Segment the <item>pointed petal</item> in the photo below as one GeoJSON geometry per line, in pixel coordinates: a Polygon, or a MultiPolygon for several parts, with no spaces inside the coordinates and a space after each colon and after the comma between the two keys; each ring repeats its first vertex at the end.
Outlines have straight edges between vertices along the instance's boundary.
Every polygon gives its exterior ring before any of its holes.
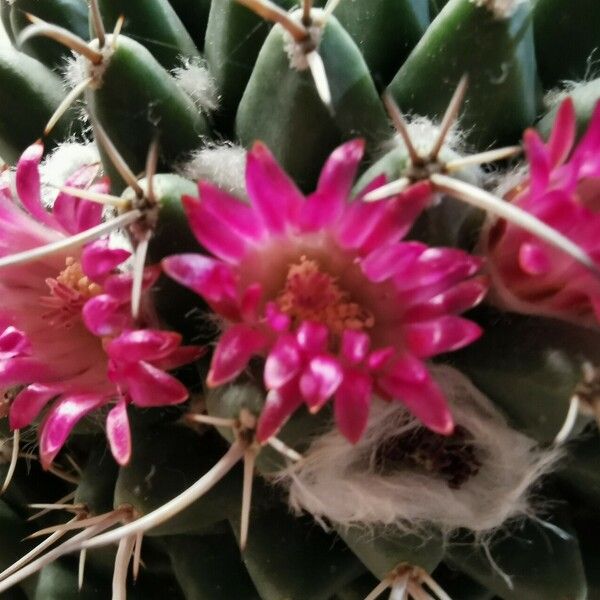
{"type": "Polygon", "coordinates": [[[53,386],[47,386],[40,384],[32,384],[25,388],[15,397],[10,406],[9,419],[10,429],[20,429],[32,423],[49,401],[60,393],[60,388],[53,386]]]}
{"type": "Polygon", "coordinates": [[[118,335],[121,331],[129,326],[131,322],[130,310],[111,296],[107,294],[101,294],[87,301],[82,310],[82,315],[85,326],[94,334],[103,337],[105,336],[118,335]]]}
{"type": "Polygon", "coordinates": [[[85,246],[81,256],[81,263],[83,272],[92,280],[101,284],[112,271],[131,256],[131,253],[124,249],[120,248],[110,248],[108,239],[99,239],[85,246]]]}
{"type": "Polygon", "coordinates": [[[207,386],[214,387],[232,380],[243,371],[251,357],[258,353],[265,347],[266,339],[262,333],[245,325],[234,325],[225,331],[218,343],[213,356],[210,371],[207,378],[207,386]]]}
{"type": "Polygon", "coordinates": [[[270,391],[267,395],[266,400],[257,424],[256,437],[259,443],[264,443],[271,437],[276,434],[290,417],[302,404],[302,397],[298,388],[298,381],[295,379],[282,388],[270,391]]]}
{"type": "Polygon", "coordinates": [[[267,389],[274,389],[281,388],[298,374],[302,363],[302,357],[301,352],[296,340],[293,335],[289,334],[279,338],[274,346],[270,351],[265,364],[264,371],[264,382],[267,389]]]}
{"type": "Polygon", "coordinates": [[[16,356],[18,357],[11,358],[4,360],[0,360],[0,386],[6,388],[18,385],[26,384],[32,381],[47,380],[49,370],[47,366],[35,358],[16,356]]]}
{"type": "Polygon", "coordinates": [[[524,143],[530,168],[530,193],[533,198],[545,192],[549,182],[551,167],[550,168],[549,157],[546,148],[536,131],[529,129],[524,132],[524,143]]]}
{"type": "Polygon", "coordinates": [[[544,275],[550,271],[552,267],[552,261],[547,251],[541,244],[533,242],[526,242],[520,245],[518,258],[519,265],[523,271],[529,275],[536,276],[544,275]]]}
{"type": "MultiPolygon", "coordinates": [[[[133,283],[133,276],[131,272],[124,272],[108,276],[103,284],[104,292],[111,296],[116,300],[123,303],[130,303],[133,283]]],[[[157,281],[161,273],[161,268],[157,265],[144,267],[142,283],[142,289],[147,290],[157,281]]]]}
{"type": "Polygon", "coordinates": [[[352,365],[359,364],[367,358],[370,347],[370,339],[369,335],[363,332],[350,330],[345,330],[342,335],[341,348],[341,353],[345,361],[352,365]]]}
{"type": "Polygon", "coordinates": [[[332,224],[338,219],[349,196],[358,167],[364,153],[364,140],[357,139],[346,143],[336,149],[328,159],[321,173],[316,192],[308,197],[302,208],[301,219],[302,228],[306,231],[313,231],[332,224]]]}
{"type": "Polygon", "coordinates": [[[346,370],[342,383],[335,394],[334,407],[335,418],[339,431],[352,443],[357,443],[366,428],[371,400],[372,388],[371,377],[358,371],[346,370]]]}
{"type": "Polygon", "coordinates": [[[300,378],[300,389],[303,397],[311,412],[315,412],[319,410],[327,400],[333,396],[339,387],[343,380],[343,370],[338,360],[331,356],[326,355],[322,355],[312,359],[300,378]]]}
{"type": "Polygon", "coordinates": [[[165,358],[171,354],[180,344],[182,339],[180,334],[173,332],[159,330],[145,329],[129,331],[123,333],[109,343],[107,349],[109,356],[117,362],[137,362],[141,360],[152,361],[165,358]]]}
{"type": "Polygon", "coordinates": [[[233,231],[249,242],[255,242],[260,240],[264,235],[264,228],[262,223],[253,209],[247,203],[243,202],[221,190],[209,182],[201,181],[198,184],[201,203],[207,211],[229,227],[233,231]]]}
{"type": "Polygon", "coordinates": [[[374,250],[361,261],[361,268],[364,274],[373,282],[381,282],[393,276],[396,272],[400,271],[419,257],[428,248],[425,244],[418,242],[406,242],[404,243],[396,243],[385,246],[381,246],[374,250]]]}
{"type": "Polygon", "coordinates": [[[273,233],[282,233],[288,223],[295,223],[305,198],[292,181],[282,169],[266,146],[260,142],[256,142],[248,154],[246,173],[246,181],[247,189],[252,205],[259,215],[266,228],[273,233]]]}
{"type": "Polygon", "coordinates": [[[467,345],[479,338],[482,333],[482,329],[472,321],[454,316],[443,316],[435,319],[405,325],[405,341],[407,346],[414,355],[420,358],[428,358],[442,353],[454,351],[467,345]]]}
{"type": "Polygon", "coordinates": [[[575,141],[576,129],[576,118],[574,106],[572,98],[567,97],[561,104],[557,113],[550,137],[547,144],[547,149],[549,156],[550,164],[555,167],[566,161],[575,141]]]}
{"type": "Polygon", "coordinates": [[[402,402],[414,416],[418,419],[427,427],[433,431],[445,435],[450,435],[454,427],[453,419],[442,391],[429,375],[423,383],[408,383],[394,378],[382,378],[378,380],[378,386],[384,390],[392,399],[402,402]]]}
{"type": "Polygon", "coordinates": [[[329,334],[327,326],[319,323],[308,321],[303,321],[298,328],[296,332],[296,341],[306,354],[311,355],[321,354],[325,352],[327,345],[329,334]]]}
{"type": "Polygon", "coordinates": [[[119,372],[126,382],[127,390],[133,404],[142,407],[151,407],[168,406],[183,403],[189,396],[187,388],[174,377],[148,363],[141,361],[140,362],[124,365],[119,365],[119,372]]]}
{"type": "Polygon", "coordinates": [[[205,354],[206,354],[207,348],[196,346],[182,346],[172,351],[168,356],[159,360],[153,360],[151,364],[160,369],[166,371],[172,370],[191,363],[197,360],[205,354]]]}
{"type": "Polygon", "coordinates": [[[191,228],[194,234],[203,247],[222,260],[236,265],[247,252],[247,245],[243,238],[227,223],[218,218],[205,207],[199,199],[189,196],[183,196],[182,201],[191,228]]]}
{"type": "Polygon", "coordinates": [[[130,462],[132,448],[130,427],[127,412],[127,405],[124,397],[121,397],[107,415],[106,424],[106,432],[112,454],[118,464],[124,466],[130,462]]]}
{"type": "Polygon", "coordinates": [[[40,428],[40,460],[44,469],[48,468],[66,441],[72,430],[79,421],[92,411],[105,404],[105,398],[97,394],[71,394],[64,395],[53,404],[40,428]]]}
{"type": "Polygon", "coordinates": [[[41,200],[41,187],[39,169],[39,165],[43,154],[44,148],[41,143],[35,143],[28,147],[21,156],[17,164],[15,181],[17,193],[23,205],[30,214],[40,222],[54,229],[58,228],[54,218],[43,206],[41,200]]]}
{"type": "Polygon", "coordinates": [[[0,334],[0,360],[11,358],[17,356],[29,355],[31,352],[31,344],[25,332],[18,329],[13,326],[7,326],[0,334]]]}

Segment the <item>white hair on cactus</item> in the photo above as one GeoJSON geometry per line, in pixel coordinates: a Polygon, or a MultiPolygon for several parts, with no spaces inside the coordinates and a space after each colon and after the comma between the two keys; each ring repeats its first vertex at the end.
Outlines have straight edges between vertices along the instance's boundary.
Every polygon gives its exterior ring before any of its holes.
{"type": "Polygon", "coordinates": [[[67,87],[71,89],[74,88],[89,77],[89,61],[86,57],[78,55],[74,55],[71,57],[66,59],[62,71],[63,78],[67,87]]]}
{"type": "Polygon", "coordinates": [[[511,16],[516,10],[519,5],[531,0],[469,0],[474,4],[478,6],[483,6],[492,11],[495,17],[499,19],[505,19],[511,16]]]}
{"type": "Polygon", "coordinates": [[[193,181],[208,180],[224,190],[240,198],[246,198],[245,183],[246,150],[242,147],[226,141],[220,143],[210,142],[205,147],[194,152],[188,161],[179,165],[176,171],[182,176],[193,181]]]}
{"type": "Polygon", "coordinates": [[[312,442],[301,461],[279,474],[278,478],[289,490],[289,505],[296,511],[307,511],[319,519],[325,519],[342,526],[393,527],[403,532],[417,533],[432,524],[448,535],[457,528],[467,528],[482,535],[499,527],[509,519],[534,513],[529,501],[529,493],[533,485],[555,465],[561,453],[557,448],[540,449],[533,440],[509,427],[505,419],[485,396],[461,373],[449,366],[435,366],[430,369],[446,394],[456,421],[472,435],[468,442],[474,449],[481,463],[480,470],[454,490],[443,477],[403,466],[383,471],[378,463],[380,450],[399,436],[416,430],[422,426],[399,402],[374,401],[366,432],[357,444],[351,445],[335,428],[312,442]]]}
{"type": "Polygon", "coordinates": [[[81,143],[72,141],[68,141],[60,144],[46,156],[40,166],[40,171],[42,183],[52,186],[57,187],[64,185],[66,180],[76,171],[85,165],[100,164],[100,158],[97,147],[93,142],[81,143]]]}
{"type": "Polygon", "coordinates": [[[171,73],[180,88],[189,96],[200,111],[207,113],[218,109],[219,99],[216,83],[209,70],[206,61],[198,58],[181,58],[181,66],[174,68],[171,73]]]}

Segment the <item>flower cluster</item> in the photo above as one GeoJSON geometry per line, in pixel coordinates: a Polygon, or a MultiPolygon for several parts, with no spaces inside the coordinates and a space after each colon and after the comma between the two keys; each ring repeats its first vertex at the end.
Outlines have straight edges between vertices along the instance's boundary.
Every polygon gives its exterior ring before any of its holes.
{"type": "MultiPolygon", "coordinates": [[[[116,402],[107,416],[107,433],[113,455],[123,465],[129,460],[131,446],[126,407],[128,402],[143,406],[158,406],[183,402],[189,397],[186,388],[166,371],[196,358],[200,352],[198,348],[182,347],[180,334],[147,328],[139,329],[129,315],[132,275],[117,268],[131,256],[127,250],[110,248],[107,240],[100,239],[82,250],[74,248],[33,259],[23,264],[0,269],[0,288],[3,300],[0,310],[0,385],[11,393],[9,419],[11,428],[19,429],[33,423],[51,400],[39,429],[41,462],[46,468],[58,453],[76,424],[92,411],[116,402]]],[[[34,144],[25,151],[16,168],[15,184],[20,206],[13,195],[9,173],[4,173],[0,186],[0,256],[4,257],[55,242],[99,224],[102,217],[102,206],[64,193],[58,193],[50,212],[42,204],[39,165],[43,152],[42,144],[34,144]]],[[[67,186],[107,192],[107,181],[96,181],[98,165],[84,165],[65,182],[67,186]]],[[[159,273],[148,268],[144,285],[150,286],[159,273]]]]}
{"type": "MultiPolygon", "coordinates": [[[[535,130],[527,130],[523,136],[530,169],[529,176],[519,183],[508,195],[508,200],[537,217],[578,244],[597,264],[600,272],[600,109],[598,105],[586,133],[574,149],[576,122],[572,100],[566,99],[560,107],[549,141],[545,145],[535,130]]],[[[594,327],[600,326],[600,277],[566,255],[506,221],[499,221],[487,234],[485,243],[496,299],[503,307],[520,312],[552,316],[594,327]]]]}

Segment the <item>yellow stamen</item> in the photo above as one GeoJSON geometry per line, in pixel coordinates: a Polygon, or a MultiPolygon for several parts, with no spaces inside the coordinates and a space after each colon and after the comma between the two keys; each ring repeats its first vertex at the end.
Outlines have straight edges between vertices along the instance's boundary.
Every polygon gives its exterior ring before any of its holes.
{"type": "Polygon", "coordinates": [[[347,329],[360,330],[373,327],[374,323],[374,316],[359,304],[351,300],[349,293],[340,287],[336,278],[321,270],[317,261],[302,256],[299,263],[290,266],[284,288],[277,298],[277,303],[281,311],[297,322],[306,321],[314,321],[324,324],[333,333],[339,335],[347,329]]]}
{"type": "Polygon", "coordinates": [[[86,300],[98,295],[102,292],[101,286],[91,281],[83,272],[81,264],[72,257],[66,257],[66,268],[60,273],[56,279],[59,283],[68,287],[77,292],[86,300]]]}

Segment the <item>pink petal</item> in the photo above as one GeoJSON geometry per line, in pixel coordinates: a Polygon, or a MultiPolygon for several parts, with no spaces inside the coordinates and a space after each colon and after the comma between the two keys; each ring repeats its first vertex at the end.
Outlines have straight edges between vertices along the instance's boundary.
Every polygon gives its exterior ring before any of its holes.
{"type": "Polygon", "coordinates": [[[287,331],[290,327],[291,321],[289,316],[281,312],[278,306],[273,302],[266,303],[265,312],[265,318],[269,326],[273,331],[281,333],[287,331]]]}
{"type": "Polygon", "coordinates": [[[334,409],[336,423],[339,430],[351,443],[356,443],[364,432],[367,422],[371,400],[372,386],[371,377],[357,371],[346,370],[343,381],[335,394],[334,409]]]}
{"type": "Polygon", "coordinates": [[[31,354],[31,344],[26,334],[22,331],[12,326],[7,326],[0,334],[0,360],[31,354]]]}
{"type": "Polygon", "coordinates": [[[215,259],[199,254],[182,254],[169,257],[162,261],[162,267],[167,275],[182,285],[191,289],[203,297],[211,304],[219,307],[219,311],[224,316],[237,315],[237,287],[234,272],[229,266],[215,259]],[[225,313],[225,305],[229,306],[225,313]]]}
{"type": "Polygon", "coordinates": [[[65,395],[53,404],[40,428],[40,457],[43,468],[47,470],[64,444],[75,425],[85,416],[105,403],[105,398],[97,394],[72,394],[65,395]]]}
{"type": "Polygon", "coordinates": [[[296,332],[296,340],[305,353],[310,355],[321,354],[326,350],[329,334],[328,328],[324,325],[319,323],[308,321],[303,321],[298,328],[296,332]]]}
{"type": "Polygon", "coordinates": [[[388,376],[395,380],[402,381],[406,383],[415,383],[419,384],[424,382],[430,377],[426,366],[421,360],[406,352],[399,356],[395,356],[393,361],[387,365],[384,371],[386,376],[388,376]]]}
{"type": "Polygon", "coordinates": [[[345,330],[342,335],[341,348],[341,353],[343,357],[349,364],[354,365],[358,364],[365,360],[368,354],[370,347],[370,337],[366,334],[362,332],[349,330],[345,330]]]}
{"type": "Polygon", "coordinates": [[[42,143],[35,143],[28,147],[21,156],[17,164],[16,173],[16,187],[17,193],[22,204],[32,216],[40,222],[54,229],[57,229],[57,223],[50,213],[43,206],[41,200],[39,166],[44,150],[42,143]]]}
{"type": "Polygon", "coordinates": [[[315,412],[319,410],[327,400],[333,396],[339,387],[343,380],[343,371],[338,361],[333,356],[322,355],[312,359],[300,379],[300,389],[303,397],[311,412],[315,412]]]}
{"type": "Polygon", "coordinates": [[[259,318],[258,314],[263,296],[263,289],[261,284],[257,283],[250,285],[244,292],[240,304],[240,313],[243,320],[248,321],[253,321],[259,318]]]}
{"type": "Polygon", "coordinates": [[[219,189],[210,182],[200,181],[198,185],[201,203],[207,211],[215,216],[219,221],[224,223],[234,232],[250,242],[255,242],[261,240],[264,234],[264,229],[262,223],[253,209],[249,205],[219,189]]]}
{"type": "Polygon", "coordinates": [[[534,197],[544,192],[548,185],[550,176],[550,166],[549,157],[545,146],[537,133],[531,129],[527,129],[524,134],[524,143],[530,168],[530,194],[534,197]]]}
{"type": "Polygon", "coordinates": [[[126,362],[137,362],[141,360],[150,361],[159,360],[167,357],[181,344],[181,335],[177,333],[159,330],[145,329],[124,332],[108,344],[107,351],[110,357],[117,362],[121,361],[126,362]]]}
{"type": "MultiPolygon", "coordinates": [[[[132,273],[127,272],[108,276],[103,283],[104,292],[111,296],[116,300],[123,303],[129,303],[131,298],[132,285],[133,279],[132,273]]],[[[145,267],[142,280],[142,289],[147,290],[157,281],[161,273],[161,268],[157,265],[145,267]]]]}
{"type": "Polygon", "coordinates": [[[260,444],[264,443],[271,437],[276,434],[290,417],[302,404],[302,397],[298,389],[298,384],[297,380],[293,380],[284,387],[270,391],[267,395],[265,403],[258,421],[256,432],[256,437],[260,444]]]}
{"type": "MultiPolygon", "coordinates": [[[[99,224],[102,220],[103,206],[96,202],[81,200],[76,208],[75,221],[77,231],[84,231],[99,224]]],[[[109,193],[110,189],[110,185],[108,179],[104,179],[91,186],[90,191],[101,193],[109,193]]]]}
{"type": "Polygon", "coordinates": [[[550,271],[552,267],[551,259],[546,249],[538,243],[533,242],[531,243],[522,243],[519,249],[519,265],[523,271],[529,275],[536,276],[544,275],[550,271]]]}
{"type": "Polygon", "coordinates": [[[476,306],[484,299],[489,287],[489,280],[485,277],[477,277],[460,283],[435,296],[422,304],[418,304],[412,307],[405,312],[404,317],[405,321],[411,321],[426,320],[446,314],[458,314],[476,306]]]}
{"type": "Polygon", "coordinates": [[[218,343],[213,356],[210,370],[207,379],[207,386],[214,387],[232,380],[243,371],[251,357],[261,351],[266,343],[264,335],[258,331],[245,325],[234,325],[225,331],[218,343]]]}
{"type": "Polygon", "coordinates": [[[555,166],[562,164],[567,158],[575,141],[576,129],[576,118],[573,100],[568,96],[561,104],[557,113],[550,137],[547,144],[547,150],[549,155],[550,165],[555,166]]]}
{"type": "Polygon", "coordinates": [[[119,379],[124,379],[129,396],[134,404],[141,407],[151,407],[168,406],[183,403],[189,396],[187,388],[174,377],[148,363],[142,361],[124,365],[118,365],[119,379]]]}
{"type": "Polygon", "coordinates": [[[321,173],[316,192],[307,198],[302,209],[301,217],[302,229],[310,231],[314,231],[334,223],[339,217],[350,194],[358,166],[364,153],[364,140],[357,139],[346,143],[336,149],[328,159],[321,173]]]}
{"type": "Polygon", "coordinates": [[[127,405],[124,397],[121,397],[107,415],[106,424],[106,432],[112,454],[118,464],[124,467],[130,461],[132,448],[131,435],[127,410],[127,405]]]}
{"type": "Polygon", "coordinates": [[[40,384],[32,384],[25,388],[15,397],[10,406],[9,423],[11,429],[20,429],[32,423],[49,401],[60,393],[61,389],[54,386],[47,386],[40,384]]]}
{"type": "Polygon", "coordinates": [[[221,220],[208,210],[199,199],[189,196],[182,196],[182,202],[192,231],[201,244],[213,254],[224,261],[235,264],[247,253],[247,245],[243,238],[226,222],[221,220]]]}
{"type": "Polygon", "coordinates": [[[292,181],[282,169],[266,146],[260,142],[255,142],[247,157],[246,178],[247,191],[253,207],[260,217],[267,229],[274,233],[282,233],[285,229],[287,224],[295,222],[299,212],[304,202],[304,197],[292,181]]]}
{"type": "Polygon", "coordinates": [[[382,378],[378,380],[378,384],[390,397],[403,403],[411,413],[427,427],[433,431],[445,435],[449,435],[453,432],[454,426],[453,420],[443,393],[430,376],[426,381],[419,383],[408,383],[394,378],[382,378]]]}
{"type": "Polygon", "coordinates": [[[131,253],[124,249],[118,248],[110,248],[108,239],[99,239],[85,246],[81,256],[81,263],[83,272],[92,280],[101,284],[112,271],[130,257],[131,253]]]}
{"type": "Polygon", "coordinates": [[[0,386],[7,388],[17,385],[28,384],[29,382],[47,379],[49,371],[46,365],[41,363],[38,359],[27,357],[18,357],[20,356],[4,360],[0,360],[0,386]]]}
{"type": "Polygon", "coordinates": [[[278,339],[275,345],[270,351],[265,364],[264,371],[264,380],[265,386],[269,389],[275,389],[283,386],[296,376],[300,369],[302,362],[302,358],[300,350],[294,336],[289,334],[283,336],[278,339]]]}
{"type": "Polygon", "coordinates": [[[117,335],[131,324],[131,320],[130,309],[107,294],[101,294],[87,301],[82,310],[82,315],[85,326],[94,334],[102,337],[106,336],[117,335]]]}
{"type": "Polygon", "coordinates": [[[167,371],[175,369],[187,364],[189,364],[197,360],[207,352],[206,348],[195,346],[182,346],[172,351],[167,357],[157,360],[153,360],[152,364],[159,369],[167,371]]]}
{"type": "Polygon", "coordinates": [[[395,349],[391,347],[386,347],[382,348],[379,348],[373,351],[369,356],[367,362],[369,369],[376,371],[385,367],[389,362],[395,353],[395,349]]]}
{"type": "Polygon", "coordinates": [[[386,246],[381,246],[374,250],[361,261],[361,268],[364,274],[372,281],[377,283],[388,279],[398,272],[405,268],[414,261],[427,250],[427,246],[419,242],[406,242],[404,243],[396,243],[386,246]]]}
{"type": "Polygon", "coordinates": [[[479,338],[482,333],[481,328],[471,321],[455,316],[444,316],[431,320],[405,325],[405,342],[410,351],[420,358],[428,358],[438,354],[452,351],[462,348],[479,338]]]}

